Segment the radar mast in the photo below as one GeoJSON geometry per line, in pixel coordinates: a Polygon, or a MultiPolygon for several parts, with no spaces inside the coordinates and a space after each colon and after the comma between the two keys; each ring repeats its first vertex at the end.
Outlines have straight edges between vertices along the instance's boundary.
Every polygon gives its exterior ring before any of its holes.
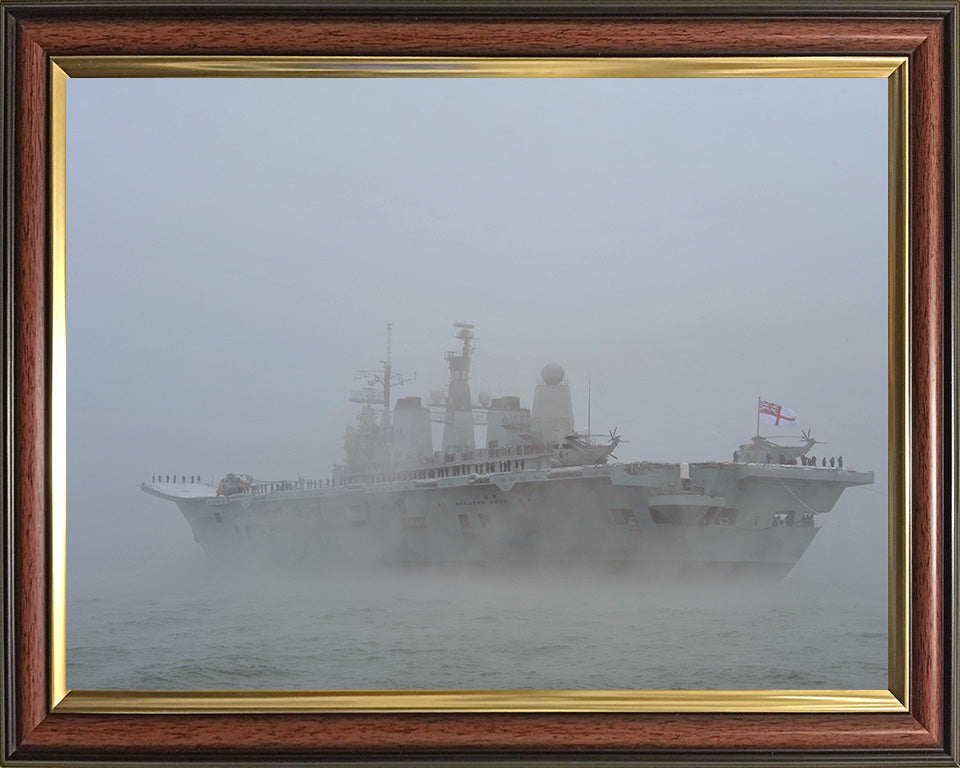
{"type": "Polygon", "coordinates": [[[363,389],[351,391],[350,402],[361,403],[369,405],[381,405],[383,409],[381,420],[381,434],[385,434],[385,430],[389,430],[391,423],[391,386],[399,386],[412,381],[415,377],[406,378],[399,372],[393,372],[391,358],[392,323],[386,323],[387,334],[386,359],[381,361],[381,369],[370,369],[358,371],[358,377],[363,379],[364,385],[363,389]]]}

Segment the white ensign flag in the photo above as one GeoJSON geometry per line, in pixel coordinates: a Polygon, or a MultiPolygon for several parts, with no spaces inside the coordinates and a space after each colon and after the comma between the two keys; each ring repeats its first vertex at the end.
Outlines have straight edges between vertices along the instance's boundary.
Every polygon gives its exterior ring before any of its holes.
{"type": "Polygon", "coordinates": [[[759,418],[762,423],[771,424],[778,426],[788,425],[793,424],[796,420],[797,416],[796,412],[791,409],[778,404],[771,403],[766,401],[760,400],[759,407],[759,418]]]}

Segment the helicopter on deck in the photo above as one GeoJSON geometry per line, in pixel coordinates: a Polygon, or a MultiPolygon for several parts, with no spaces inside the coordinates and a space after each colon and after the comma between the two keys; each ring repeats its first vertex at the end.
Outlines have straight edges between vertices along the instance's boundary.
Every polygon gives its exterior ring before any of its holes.
{"type": "Polygon", "coordinates": [[[613,452],[621,442],[625,442],[615,428],[609,432],[609,442],[605,444],[599,444],[591,442],[590,435],[569,434],[555,445],[556,453],[551,459],[551,465],[555,467],[584,466],[606,464],[609,458],[617,459],[613,452]]]}

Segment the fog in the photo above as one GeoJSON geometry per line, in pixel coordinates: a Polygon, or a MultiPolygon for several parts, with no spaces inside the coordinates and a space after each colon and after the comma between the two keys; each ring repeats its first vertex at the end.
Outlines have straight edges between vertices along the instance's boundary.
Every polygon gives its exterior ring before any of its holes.
{"type": "Polygon", "coordinates": [[[214,483],[228,472],[249,472],[256,478],[328,477],[358,407],[347,402],[357,369],[377,367],[385,354],[385,324],[391,321],[393,367],[413,379],[394,396],[422,396],[447,382],[443,351],[457,348],[452,322],[477,324],[471,391],[517,396],[529,408],[540,370],[548,361],[563,365],[571,386],[577,427],[586,426],[588,380],[594,432],[618,428],[627,440],[616,452],[623,461],[725,460],[756,431],[757,396],[797,410],[798,428],[761,430],[773,438],[808,428],[828,444],[811,451],[877,474],[874,486],[846,490],[788,581],[851,585],[878,593],[886,591],[887,434],[886,85],[885,80],[523,80],[445,79],[147,80],[71,79],[67,85],[67,191],[68,597],[186,590],[207,576],[203,555],[175,505],[139,492],[138,483],[156,474],[197,474],[214,483]]]}
{"type": "Polygon", "coordinates": [[[217,573],[178,595],[169,592],[161,598],[142,590],[137,600],[111,598],[68,603],[68,685],[83,688],[160,689],[469,689],[838,689],[877,689],[886,687],[884,609],[862,610],[873,601],[858,584],[818,592],[790,578],[773,589],[757,585],[732,589],[725,582],[682,586],[639,580],[630,572],[599,575],[553,567],[520,574],[500,568],[425,568],[381,574],[351,572],[348,578],[287,579],[261,573],[217,573]]]}

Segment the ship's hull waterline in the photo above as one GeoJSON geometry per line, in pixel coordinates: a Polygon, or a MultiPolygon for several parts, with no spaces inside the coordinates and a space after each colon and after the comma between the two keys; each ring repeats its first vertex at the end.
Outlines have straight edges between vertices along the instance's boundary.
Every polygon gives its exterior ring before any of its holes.
{"type": "Polygon", "coordinates": [[[212,487],[169,483],[143,483],[142,490],[177,503],[210,561],[233,566],[260,563],[273,568],[321,569],[329,565],[465,565],[510,564],[523,567],[624,568],[673,577],[729,576],[766,579],[782,578],[793,567],[816,535],[815,515],[830,511],[845,488],[873,482],[873,474],[853,470],[734,462],[714,462],[684,465],[642,462],[556,469],[543,469],[317,488],[301,482],[288,490],[218,496],[212,487]]]}

